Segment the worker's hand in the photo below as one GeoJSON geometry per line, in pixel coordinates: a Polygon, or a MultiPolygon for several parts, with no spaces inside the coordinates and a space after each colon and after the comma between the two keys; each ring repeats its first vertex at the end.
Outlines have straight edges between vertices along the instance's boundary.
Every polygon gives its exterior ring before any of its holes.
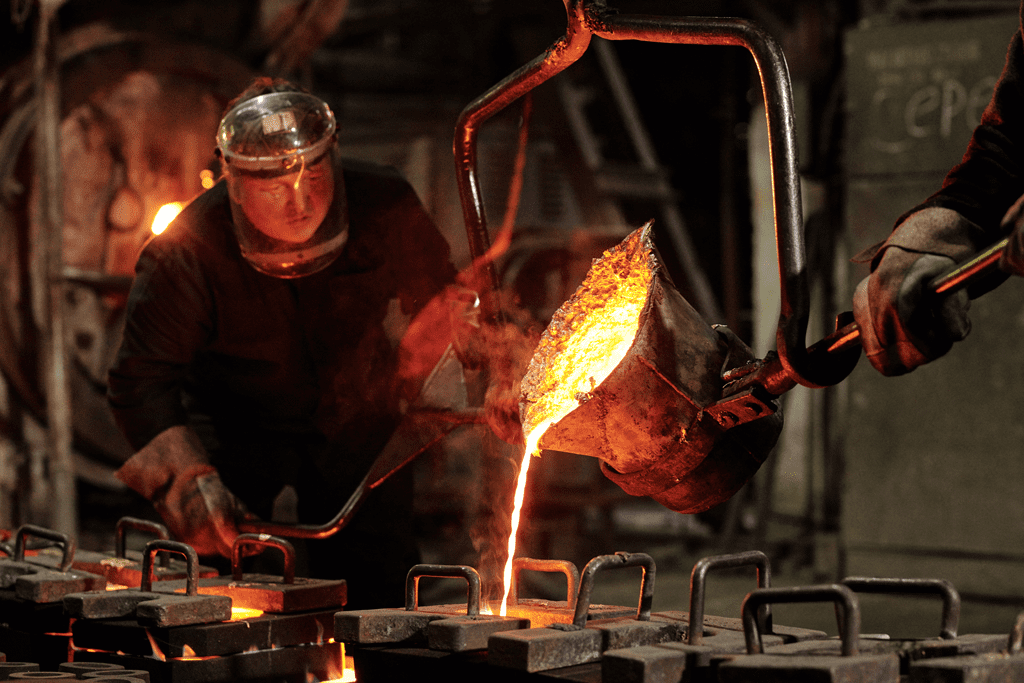
{"type": "Polygon", "coordinates": [[[219,555],[230,558],[234,541],[238,535],[237,522],[250,516],[241,502],[225,487],[196,435],[188,427],[176,426],[162,432],[127,461],[114,475],[152,502],[174,538],[193,546],[199,556],[219,555]]]}
{"type": "Polygon", "coordinates": [[[1001,224],[1004,231],[1008,233],[1009,240],[1000,257],[999,268],[1004,272],[1019,276],[1024,276],[1024,196],[1021,196],[1007,212],[1001,224]]]}
{"type": "Polygon", "coordinates": [[[970,299],[965,291],[939,296],[930,293],[929,282],[973,254],[988,238],[978,226],[957,212],[943,207],[929,207],[910,214],[881,246],[871,248],[872,273],[858,285],[854,295],[854,315],[860,331],[861,343],[870,362],[882,375],[893,376],[906,373],[947,353],[955,342],[964,339],[970,330],[969,310],[970,299]]]}
{"type": "Polygon", "coordinates": [[[934,254],[923,254],[907,251],[899,247],[888,247],[873,273],[859,284],[855,292],[853,304],[855,318],[860,329],[861,343],[870,362],[882,375],[891,376],[904,374],[947,353],[955,342],[963,340],[970,331],[969,309],[970,301],[965,290],[946,296],[935,296],[929,292],[928,285],[933,278],[947,271],[957,263],[952,258],[934,254]]]}
{"type": "Polygon", "coordinates": [[[154,499],[154,507],[165,522],[174,537],[192,546],[200,556],[220,555],[231,559],[233,544],[239,533],[237,522],[248,516],[245,506],[224,486],[217,471],[211,467],[207,470],[199,470],[175,477],[165,494],[154,499]]]}

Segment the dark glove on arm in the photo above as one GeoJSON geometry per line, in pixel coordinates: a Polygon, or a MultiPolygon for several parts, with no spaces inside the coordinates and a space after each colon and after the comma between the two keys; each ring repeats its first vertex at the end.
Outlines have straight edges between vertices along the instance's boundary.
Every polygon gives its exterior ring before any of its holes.
{"type": "Polygon", "coordinates": [[[152,502],[174,537],[192,546],[199,555],[220,555],[231,558],[233,542],[238,535],[237,522],[249,516],[243,504],[225,487],[196,435],[185,426],[176,426],[163,431],[127,461],[114,475],[152,502]]]}
{"type": "Polygon", "coordinates": [[[1001,255],[999,262],[999,268],[1004,272],[1019,276],[1024,276],[1024,196],[1022,196],[1009,209],[1002,221],[1002,227],[1008,234],[1009,240],[1001,255]]]}
{"type": "Polygon", "coordinates": [[[854,295],[854,314],[861,332],[861,343],[870,362],[883,375],[892,376],[904,374],[947,353],[955,342],[963,340],[970,331],[969,309],[970,299],[965,291],[942,297],[932,295],[928,289],[929,281],[953,267],[975,251],[973,238],[980,229],[957,213],[944,208],[928,208],[911,215],[897,229],[876,256],[873,272],[858,285],[854,295]]]}

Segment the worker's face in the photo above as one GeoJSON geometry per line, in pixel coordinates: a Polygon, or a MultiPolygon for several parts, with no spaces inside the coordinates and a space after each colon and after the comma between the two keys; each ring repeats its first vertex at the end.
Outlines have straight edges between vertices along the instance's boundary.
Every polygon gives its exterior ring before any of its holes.
{"type": "Polygon", "coordinates": [[[302,243],[311,238],[325,217],[333,199],[334,187],[333,168],[330,155],[326,155],[312,165],[306,166],[301,160],[296,163],[294,171],[278,176],[265,178],[239,173],[232,188],[236,200],[253,226],[261,232],[275,239],[291,243],[302,243]]]}

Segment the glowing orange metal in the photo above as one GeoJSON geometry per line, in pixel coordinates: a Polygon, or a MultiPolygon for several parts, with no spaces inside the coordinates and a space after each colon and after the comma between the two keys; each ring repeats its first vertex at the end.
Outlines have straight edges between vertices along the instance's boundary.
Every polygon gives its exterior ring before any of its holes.
{"type": "Polygon", "coordinates": [[[573,296],[556,312],[539,343],[523,386],[530,386],[529,396],[520,406],[526,445],[517,483],[503,580],[505,588],[500,610],[500,616],[506,616],[508,599],[511,586],[517,534],[531,457],[540,455],[539,443],[549,427],[576,409],[615,369],[632,346],[653,278],[653,269],[648,262],[653,257],[644,244],[645,231],[641,230],[594,262],[584,281],[573,296]]]}
{"type": "Polygon", "coordinates": [[[180,212],[185,205],[180,202],[172,202],[161,206],[158,210],[154,217],[151,228],[151,232],[155,235],[159,235],[166,229],[169,224],[180,212]]]}

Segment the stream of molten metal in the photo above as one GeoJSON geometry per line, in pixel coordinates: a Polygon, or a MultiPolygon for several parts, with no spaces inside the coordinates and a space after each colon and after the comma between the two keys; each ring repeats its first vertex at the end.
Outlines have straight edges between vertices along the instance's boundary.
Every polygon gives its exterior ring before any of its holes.
{"type": "Polygon", "coordinates": [[[524,498],[529,468],[533,456],[540,456],[539,441],[552,421],[548,420],[540,424],[527,436],[515,492],[510,534],[508,541],[508,553],[503,575],[504,591],[499,613],[501,617],[507,615],[507,604],[512,584],[513,564],[517,542],[517,535],[524,498]]]}
{"type": "Polygon", "coordinates": [[[653,278],[656,262],[653,256],[648,223],[594,262],[583,283],[572,296],[553,316],[538,345],[523,381],[526,390],[521,408],[525,447],[516,488],[504,576],[504,593],[499,614],[505,617],[511,586],[517,535],[531,458],[540,455],[540,441],[550,426],[557,423],[587,400],[618,366],[634,343],[653,278]]]}

